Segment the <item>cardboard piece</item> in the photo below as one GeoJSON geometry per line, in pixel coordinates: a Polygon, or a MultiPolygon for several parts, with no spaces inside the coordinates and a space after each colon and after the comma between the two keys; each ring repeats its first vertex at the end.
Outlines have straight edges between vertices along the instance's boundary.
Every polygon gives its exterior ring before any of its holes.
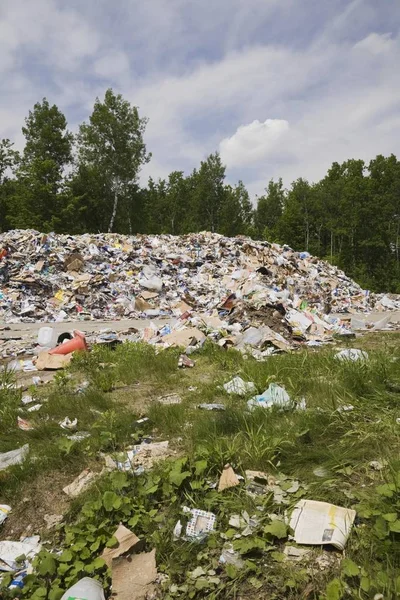
{"type": "Polygon", "coordinates": [[[145,300],[139,297],[140,298],[135,298],[135,310],[139,312],[143,312],[148,309],[151,309],[151,305],[145,300]]]}
{"type": "Polygon", "coordinates": [[[218,491],[222,491],[229,488],[239,485],[239,480],[232,467],[229,464],[225,465],[222,473],[220,477],[218,487],[218,491]]]}
{"type": "Polygon", "coordinates": [[[168,334],[163,337],[163,342],[164,342],[172,346],[180,346],[184,347],[189,346],[193,338],[198,342],[204,340],[205,336],[201,331],[196,328],[188,328],[182,330],[174,331],[168,334]]]}
{"type": "Polygon", "coordinates": [[[157,298],[159,295],[159,293],[160,292],[143,290],[140,295],[142,299],[147,300],[157,298]]]}
{"type": "Polygon", "coordinates": [[[63,488],[63,492],[69,496],[73,498],[77,497],[81,493],[91,484],[98,475],[98,474],[93,472],[89,469],[85,469],[72,483],[67,486],[63,488]]]}
{"type": "Polygon", "coordinates": [[[36,363],[36,367],[38,371],[45,370],[57,370],[62,369],[69,365],[72,357],[72,353],[65,355],[52,355],[47,352],[41,352],[38,356],[36,363]]]}
{"type": "Polygon", "coordinates": [[[149,553],[143,553],[127,557],[115,558],[112,562],[112,596],[113,600],[143,600],[156,590],[154,583],[157,577],[157,572],[155,556],[155,548],[149,553]]]}
{"type": "Polygon", "coordinates": [[[109,568],[111,567],[114,559],[119,557],[124,554],[141,544],[141,540],[132,532],[123,525],[119,525],[119,526],[114,534],[114,536],[119,542],[118,546],[111,548],[105,548],[101,556],[109,568]]]}

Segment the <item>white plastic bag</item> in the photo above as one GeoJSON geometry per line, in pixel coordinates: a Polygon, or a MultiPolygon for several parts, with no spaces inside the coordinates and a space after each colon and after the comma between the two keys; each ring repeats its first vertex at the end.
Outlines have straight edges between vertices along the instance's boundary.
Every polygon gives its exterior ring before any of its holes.
{"type": "Polygon", "coordinates": [[[65,592],[61,599],[62,600],[105,600],[104,592],[101,584],[97,581],[89,577],[85,577],[79,581],[65,592]]]}

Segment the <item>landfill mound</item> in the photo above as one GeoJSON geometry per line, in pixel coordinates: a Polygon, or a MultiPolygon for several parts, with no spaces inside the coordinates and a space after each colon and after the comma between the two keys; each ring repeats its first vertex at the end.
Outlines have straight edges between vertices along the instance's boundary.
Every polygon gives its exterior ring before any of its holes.
{"type": "Polygon", "coordinates": [[[230,238],[207,232],[182,236],[160,235],[125,236],[116,234],[76,235],[43,234],[32,230],[15,230],[0,234],[1,317],[5,323],[80,320],[114,320],[125,318],[179,317],[191,311],[211,316],[227,317],[231,320],[265,325],[284,336],[293,335],[299,315],[310,314],[317,333],[330,320],[325,316],[331,312],[365,312],[400,308],[400,301],[393,297],[369,294],[337,268],[304,252],[295,252],[289,247],[243,237],[230,238]]]}

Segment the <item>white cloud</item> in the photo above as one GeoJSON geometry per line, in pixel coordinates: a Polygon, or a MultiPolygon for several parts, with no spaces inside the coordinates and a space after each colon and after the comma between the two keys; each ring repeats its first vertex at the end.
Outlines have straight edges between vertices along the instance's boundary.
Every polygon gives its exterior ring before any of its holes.
{"type": "Polygon", "coordinates": [[[220,144],[220,151],[222,160],[226,163],[228,167],[238,167],[259,161],[265,158],[273,151],[277,141],[282,139],[289,128],[289,124],[287,120],[272,119],[268,119],[263,122],[256,120],[247,125],[241,125],[237,130],[233,136],[223,139],[220,144]]]}
{"type": "Polygon", "coordinates": [[[0,104],[1,134],[20,141],[20,128],[29,109],[45,95],[65,112],[72,129],[89,116],[96,96],[102,97],[106,88],[112,86],[140,109],[140,114],[150,118],[145,141],[154,158],[143,170],[143,176],[166,176],[172,169],[191,171],[208,154],[219,148],[228,165],[227,173],[232,183],[241,177],[252,192],[261,192],[270,178],[282,176],[286,185],[298,176],[319,179],[332,162],[354,157],[369,159],[379,153],[400,153],[400,142],[397,135],[400,89],[400,45],[399,41],[400,9],[392,6],[390,11],[374,0],[335,0],[315,6],[315,0],[303,0],[300,6],[296,0],[204,0],[201,4],[184,0],[121,0],[113,6],[107,0],[70,0],[67,4],[59,0],[1,0],[0,5],[0,104]]]}
{"type": "Polygon", "coordinates": [[[357,50],[370,52],[371,54],[378,55],[382,53],[390,52],[394,48],[395,44],[395,40],[392,39],[392,33],[379,34],[374,32],[355,44],[354,47],[357,50]]]}
{"type": "Polygon", "coordinates": [[[112,80],[117,80],[129,74],[130,63],[126,53],[119,51],[109,51],[105,55],[94,62],[93,69],[96,74],[105,79],[112,80]]]}

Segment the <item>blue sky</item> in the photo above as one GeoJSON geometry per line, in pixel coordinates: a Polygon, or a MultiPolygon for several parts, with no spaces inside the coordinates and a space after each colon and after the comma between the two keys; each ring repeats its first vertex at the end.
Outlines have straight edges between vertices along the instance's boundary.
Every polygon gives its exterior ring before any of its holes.
{"type": "Polygon", "coordinates": [[[111,87],[139,107],[140,114],[149,118],[145,142],[154,157],[141,174],[144,182],[148,176],[164,177],[175,168],[189,172],[212,151],[219,150],[226,165],[228,181],[243,179],[252,195],[260,194],[270,178],[282,177],[286,186],[300,175],[315,180],[322,177],[332,162],[354,157],[369,160],[379,153],[400,155],[400,1],[394,0],[159,0],[0,0],[0,137],[11,137],[20,149],[23,145],[21,129],[24,118],[34,103],[45,96],[65,113],[71,130],[76,131],[79,123],[89,117],[96,96],[102,97],[107,87],[111,87]]]}

